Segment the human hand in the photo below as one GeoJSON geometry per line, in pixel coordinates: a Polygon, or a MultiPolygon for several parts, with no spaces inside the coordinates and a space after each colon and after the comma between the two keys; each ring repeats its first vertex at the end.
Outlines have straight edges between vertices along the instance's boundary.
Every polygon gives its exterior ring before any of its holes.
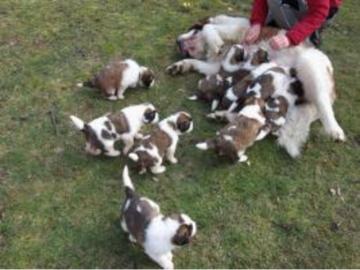
{"type": "Polygon", "coordinates": [[[278,34],[270,39],[270,45],[274,50],[278,50],[289,47],[291,45],[290,41],[286,35],[284,34],[278,34]]]}
{"type": "Polygon", "coordinates": [[[244,41],[248,44],[252,44],[256,42],[260,35],[261,29],[261,25],[259,24],[255,24],[250,27],[245,34],[244,41]]]}

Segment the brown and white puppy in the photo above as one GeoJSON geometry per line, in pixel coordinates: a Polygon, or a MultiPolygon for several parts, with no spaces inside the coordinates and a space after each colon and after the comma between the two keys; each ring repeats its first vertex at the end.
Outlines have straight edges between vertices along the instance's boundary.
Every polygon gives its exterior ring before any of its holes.
{"type": "Polygon", "coordinates": [[[226,91],[231,85],[232,81],[231,77],[225,78],[219,74],[214,75],[209,75],[199,81],[198,85],[198,89],[195,95],[189,97],[189,100],[200,100],[211,103],[211,109],[212,111],[217,107],[219,103],[222,99],[226,91]]]}
{"type": "Polygon", "coordinates": [[[75,116],[70,116],[71,120],[78,129],[84,133],[86,141],[85,151],[92,155],[99,155],[103,153],[108,156],[119,156],[120,152],[115,149],[114,145],[116,141],[121,140],[126,144],[123,150],[125,155],[133,145],[135,136],[141,136],[139,132],[142,126],[145,124],[157,123],[159,119],[158,113],[155,107],[149,103],[144,103],[144,104],[129,106],[117,112],[105,115],[95,119],[88,123],[75,116]]]}
{"type": "Polygon", "coordinates": [[[271,97],[267,100],[264,113],[266,118],[267,125],[269,125],[270,130],[273,135],[278,135],[278,132],[281,127],[285,124],[286,120],[286,116],[289,106],[288,100],[283,96],[280,96],[276,97],[271,97]]]}
{"type": "Polygon", "coordinates": [[[193,122],[191,116],[185,112],[178,112],[159,122],[159,123],[151,133],[143,138],[135,149],[129,154],[129,158],[135,162],[141,174],[149,169],[152,173],[157,174],[165,172],[166,168],[163,164],[164,157],[173,164],[175,164],[179,161],[175,158],[175,153],[180,135],[191,132],[193,128],[193,122]]]}
{"type": "Polygon", "coordinates": [[[129,176],[128,167],[126,166],[123,171],[123,182],[126,197],[121,210],[121,225],[124,231],[129,234],[129,240],[142,246],[146,254],[153,260],[165,269],[173,269],[174,267],[172,250],[176,248],[190,243],[194,237],[197,231],[196,223],[186,214],[173,214],[169,216],[165,216],[161,214],[159,205],[153,201],[136,193],[132,182],[129,176]]]}
{"type": "Polygon", "coordinates": [[[263,130],[266,123],[265,115],[263,114],[264,104],[264,100],[252,97],[245,102],[245,106],[231,122],[218,132],[216,137],[205,142],[199,143],[195,146],[201,150],[214,149],[218,155],[227,157],[232,161],[244,162],[248,160],[248,158],[245,154],[245,152],[249,147],[253,145],[255,141],[263,139],[268,134],[269,130],[263,130]]]}
{"type": "Polygon", "coordinates": [[[104,95],[107,99],[111,100],[124,99],[124,94],[127,88],[134,88],[140,86],[149,88],[153,86],[155,81],[155,77],[153,71],[146,67],[140,65],[132,59],[125,60],[118,60],[111,62],[107,65],[94,76],[91,80],[86,82],[82,84],[78,84],[79,87],[86,86],[99,89],[104,95]]]}

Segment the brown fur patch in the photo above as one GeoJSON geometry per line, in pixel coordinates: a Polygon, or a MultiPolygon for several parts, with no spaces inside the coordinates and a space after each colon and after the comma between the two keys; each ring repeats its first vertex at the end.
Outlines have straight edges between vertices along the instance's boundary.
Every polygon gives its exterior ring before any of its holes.
{"type": "Polygon", "coordinates": [[[210,17],[206,17],[202,19],[201,19],[193,24],[188,30],[188,31],[193,30],[202,30],[204,26],[205,25],[209,23],[210,23],[210,17]]]}
{"type": "Polygon", "coordinates": [[[225,156],[235,162],[238,158],[237,152],[244,151],[253,144],[257,136],[259,131],[263,125],[259,122],[257,120],[240,115],[235,120],[224,127],[216,138],[215,143],[215,148],[218,154],[225,156]],[[227,136],[232,138],[231,141],[226,139],[227,136]]]}
{"type": "MultiPolygon", "coordinates": [[[[275,91],[275,89],[273,83],[273,75],[269,74],[263,74],[255,79],[250,86],[251,88],[255,86],[256,84],[260,84],[261,90],[260,89],[261,98],[265,99],[265,100],[271,96],[275,91]]],[[[251,91],[247,94],[251,94],[250,95],[254,92],[250,90],[251,91]]]]}
{"type": "Polygon", "coordinates": [[[145,232],[146,228],[153,218],[159,215],[159,212],[154,209],[151,204],[147,201],[141,199],[138,195],[134,194],[132,198],[127,198],[124,203],[122,212],[123,212],[122,216],[125,220],[129,233],[134,237],[139,244],[143,244],[145,240],[145,232]],[[126,210],[124,210],[125,205],[128,200],[130,200],[130,204],[126,210]]]}
{"type": "Polygon", "coordinates": [[[230,58],[230,63],[233,65],[239,64],[239,63],[244,61],[245,55],[244,49],[243,48],[235,47],[235,51],[231,59],[230,58]]]}
{"type": "Polygon", "coordinates": [[[269,62],[269,57],[267,51],[266,51],[262,49],[258,49],[254,54],[252,57],[251,62],[252,65],[255,66],[259,66],[260,64],[269,62]]]}
{"type": "Polygon", "coordinates": [[[174,245],[181,246],[189,243],[191,238],[192,230],[193,230],[192,225],[183,224],[182,223],[178,229],[177,229],[176,233],[172,239],[173,240],[171,240],[174,245]]]}
{"type": "Polygon", "coordinates": [[[143,86],[148,87],[150,87],[155,78],[154,72],[149,69],[145,69],[147,70],[142,73],[140,78],[143,86]]]}
{"type": "Polygon", "coordinates": [[[110,63],[97,73],[92,81],[93,81],[93,83],[94,87],[98,88],[105,96],[109,96],[116,95],[119,88],[121,84],[122,79],[124,70],[128,68],[128,64],[122,61],[118,60],[110,63]]]}
{"type": "Polygon", "coordinates": [[[150,108],[149,108],[145,110],[144,115],[144,119],[148,122],[146,123],[150,123],[153,122],[157,115],[157,111],[150,108]]]}
{"type": "Polygon", "coordinates": [[[182,112],[178,116],[176,124],[177,129],[183,133],[187,131],[190,127],[192,122],[192,120],[191,116],[186,113],[182,112]]]}
{"type": "Polygon", "coordinates": [[[124,113],[120,111],[109,115],[107,116],[113,124],[115,127],[117,133],[120,134],[126,133],[129,132],[129,124],[127,119],[124,113]]]}
{"type": "Polygon", "coordinates": [[[275,98],[270,98],[266,103],[270,110],[268,109],[265,110],[265,116],[267,121],[270,126],[272,132],[276,131],[281,127],[275,123],[275,121],[282,117],[286,118],[286,116],[288,109],[289,104],[285,97],[281,96],[279,96],[275,98]],[[277,109],[279,110],[277,111],[273,111],[277,109]]]}
{"type": "Polygon", "coordinates": [[[94,150],[100,149],[102,151],[106,150],[103,144],[98,138],[98,137],[95,132],[89,125],[85,124],[84,129],[81,131],[84,133],[86,141],[90,144],[91,148],[94,150]]]}
{"type": "Polygon", "coordinates": [[[145,139],[142,143],[142,146],[143,144],[145,148],[151,148],[151,145],[157,146],[159,154],[163,158],[167,150],[170,146],[172,142],[170,137],[168,134],[158,127],[156,127],[151,133],[149,138],[145,139]]]}
{"type": "Polygon", "coordinates": [[[219,100],[224,96],[226,89],[231,85],[220,75],[211,75],[199,81],[199,87],[197,93],[197,97],[202,100],[209,102],[215,99],[219,99],[219,100]],[[220,79],[219,80],[219,76],[222,78],[220,79]]]}

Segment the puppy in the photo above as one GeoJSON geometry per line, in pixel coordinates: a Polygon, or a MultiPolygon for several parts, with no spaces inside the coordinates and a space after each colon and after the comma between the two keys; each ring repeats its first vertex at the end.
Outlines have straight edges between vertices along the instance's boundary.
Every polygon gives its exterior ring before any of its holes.
{"type": "Polygon", "coordinates": [[[191,132],[193,128],[193,122],[191,116],[185,112],[178,112],[162,120],[158,125],[149,135],[145,136],[136,148],[129,154],[129,158],[134,161],[140,173],[144,173],[149,169],[154,174],[159,174],[165,172],[166,168],[162,165],[164,157],[173,164],[175,164],[179,161],[175,158],[175,153],[179,138],[180,135],[191,132]]]}
{"type": "Polygon", "coordinates": [[[267,124],[272,134],[278,136],[278,132],[281,127],[285,124],[286,120],[286,116],[289,106],[288,100],[283,96],[279,96],[277,97],[270,97],[267,101],[265,107],[265,112],[264,112],[267,124]]]}
{"type": "Polygon", "coordinates": [[[138,63],[131,59],[125,60],[118,60],[111,62],[107,65],[94,76],[91,80],[86,82],[82,84],[78,84],[79,87],[86,86],[99,89],[104,95],[107,99],[111,100],[124,99],[124,94],[127,88],[134,88],[140,86],[149,88],[154,85],[155,81],[154,73],[149,68],[141,66],[140,67],[138,63]]]}
{"type": "Polygon", "coordinates": [[[172,250],[176,248],[187,244],[191,242],[195,235],[197,230],[196,224],[187,214],[173,214],[169,216],[164,216],[160,211],[160,207],[153,201],[145,197],[141,197],[136,193],[128,172],[127,165],[123,171],[123,184],[125,188],[125,193],[126,197],[121,210],[121,225],[124,231],[129,234],[130,241],[141,245],[148,256],[162,267],[166,269],[173,269],[174,267],[172,250]]]}
{"type": "Polygon", "coordinates": [[[125,108],[118,112],[104,115],[104,116],[97,118],[88,123],[86,123],[78,117],[72,115],[70,118],[77,128],[84,133],[86,140],[85,150],[88,154],[95,155],[99,155],[103,153],[108,156],[116,157],[120,155],[119,151],[115,150],[114,145],[116,141],[121,140],[126,144],[123,150],[125,155],[133,145],[135,136],[142,136],[138,133],[144,124],[158,123],[159,118],[158,112],[155,107],[149,103],[145,103],[143,104],[130,106],[125,108]]]}
{"type": "Polygon", "coordinates": [[[222,99],[226,91],[231,85],[232,80],[230,76],[227,80],[219,74],[214,75],[209,75],[199,81],[198,85],[198,89],[195,95],[189,97],[190,100],[202,100],[206,102],[210,102],[212,111],[217,107],[219,103],[222,99]]]}
{"type": "Polygon", "coordinates": [[[244,162],[248,160],[248,158],[245,154],[245,152],[249,147],[253,145],[255,141],[263,139],[269,132],[268,128],[266,126],[266,120],[263,111],[265,103],[262,99],[251,97],[246,100],[245,106],[233,120],[226,126],[218,132],[216,137],[205,142],[199,143],[195,146],[201,150],[214,149],[219,156],[224,156],[233,161],[244,162]]]}

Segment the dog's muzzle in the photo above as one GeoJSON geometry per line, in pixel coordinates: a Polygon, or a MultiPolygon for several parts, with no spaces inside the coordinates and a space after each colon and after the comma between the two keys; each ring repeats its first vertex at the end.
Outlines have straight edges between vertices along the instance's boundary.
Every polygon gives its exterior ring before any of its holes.
{"type": "Polygon", "coordinates": [[[185,44],[185,40],[183,40],[179,38],[176,41],[176,43],[180,52],[182,57],[186,58],[190,57],[188,50],[186,48],[185,44]]]}

